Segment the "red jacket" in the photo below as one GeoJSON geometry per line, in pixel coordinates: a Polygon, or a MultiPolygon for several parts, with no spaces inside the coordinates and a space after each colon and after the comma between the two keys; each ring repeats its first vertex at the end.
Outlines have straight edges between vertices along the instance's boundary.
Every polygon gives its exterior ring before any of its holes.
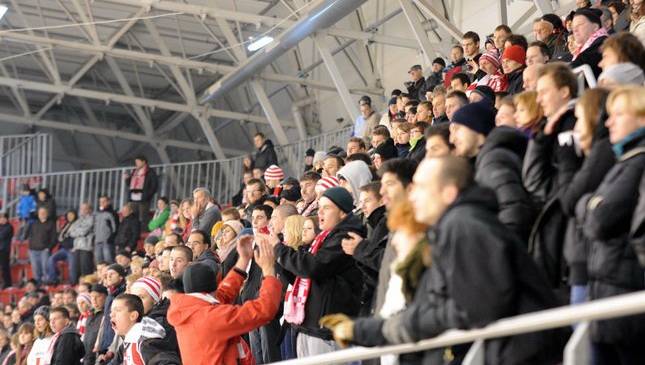
{"type": "Polygon", "coordinates": [[[240,305],[231,304],[236,298],[245,280],[236,270],[231,270],[219,286],[214,297],[201,294],[176,294],[172,297],[167,316],[169,322],[176,330],[183,363],[198,365],[213,364],[236,365],[239,356],[238,345],[241,340],[240,336],[266,324],[275,317],[281,303],[282,284],[276,277],[264,277],[260,290],[258,298],[240,305]]]}

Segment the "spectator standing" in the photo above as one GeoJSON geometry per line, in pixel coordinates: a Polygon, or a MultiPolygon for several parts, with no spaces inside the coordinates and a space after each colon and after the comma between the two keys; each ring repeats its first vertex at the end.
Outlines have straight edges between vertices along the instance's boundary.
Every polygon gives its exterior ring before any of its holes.
{"type": "Polygon", "coordinates": [[[276,153],[274,149],[273,142],[269,139],[267,139],[263,133],[257,133],[254,137],[254,144],[257,150],[255,157],[255,169],[260,169],[262,172],[271,165],[277,165],[278,161],[276,153]]]}
{"type": "Polygon", "coordinates": [[[79,277],[91,274],[94,270],[94,259],[93,255],[94,249],[94,227],[95,221],[89,203],[82,203],[80,209],[80,214],[79,219],[74,222],[70,228],[69,236],[74,238],[73,253],[75,272],[71,274],[71,279],[73,283],[77,283],[79,277]]]}
{"type": "Polygon", "coordinates": [[[124,174],[125,183],[129,186],[129,202],[133,203],[133,209],[141,225],[141,230],[146,230],[149,219],[150,204],[158,189],[158,178],[156,172],[149,165],[146,156],[140,156],[135,159],[135,168],[129,173],[124,174]]]}
{"type": "Polygon", "coordinates": [[[433,60],[431,72],[426,81],[426,95],[433,90],[437,86],[443,84],[443,71],[446,66],[444,59],[440,57],[438,57],[433,60]]]}
{"type": "Polygon", "coordinates": [[[137,245],[140,235],[140,224],[136,214],[134,214],[134,205],[130,203],[126,203],[122,208],[121,212],[122,218],[121,223],[119,224],[115,238],[115,247],[116,251],[125,251],[131,253],[136,251],[137,245]]]}
{"type": "Polygon", "coordinates": [[[472,31],[468,31],[463,35],[461,43],[464,51],[464,55],[468,65],[465,70],[470,77],[471,81],[475,82],[479,80],[486,75],[485,73],[477,67],[481,55],[480,50],[480,38],[478,34],[472,31]]]}
{"type": "Polygon", "coordinates": [[[50,250],[55,246],[57,235],[55,221],[48,219],[48,210],[44,207],[40,207],[37,212],[38,219],[31,226],[29,237],[29,251],[32,268],[33,277],[37,283],[42,283],[47,281],[46,270],[50,250]]]}
{"type": "MultiPolygon", "coordinates": [[[[460,45],[456,45],[452,47],[450,55],[452,63],[445,69],[444,82],[444,87],[446,88],[450,87],[452,78],[454,74],[462,72],[465,67],[468,63],[464,57],[464,50],[460,45]]],[[[434,106],[434,94],[432,102],[434,106]]],[[[435,112],[435,118],[437,115],[435,112]]]]}
{"type": "Polygon", "coordinates": [[[504,50],[504,45],[506,41],[513,33],[511,29],[506,25],[503,24],[496,27],[493,34],[493,40],[496,47],[500,54],[503,54],[504,50]]]}
{"type": "Polygon", "coordinates": [[[54,221],[55,221],[57,216],[56,213],[56,204],[54,199],[48,189],[43,188],[38,191],[37,196],[38,197],[37,204],[37,209],[41,208],[45,208],[48,213],[48,219],[54,221]]]}
{"type": "Polygon", "coordinates": [[[367,142],[368,142],[373,130],[379,123],[381,116],[372,108],[372,101],[370,97],[365,95],[360,98],[359,103],[360,115],[356,118],[352,135],[353,136],[363,138],[367,142]]]}
{"type": "Polygon", "coordinates": [[[70,319],[70,312],[64,307],[56,307],[51,309],[49,316],[50,325],[54,334],[52,340],[52,346],[53,350],[50,365],[80,365],[84,355],[84,348],[79,335],[70,319]]]}
{"type": "Polygon", "coordinates": [[[423,75],[423,69],[421,65],[414,65],[409,69],[408,74],[410,78],[410,81],[405,82],[404,85],[407,89],[409,94],[412,99],[421,101],[426,99],[425,95],[427,90],[426,87],[426,81],[423,75]]]}
{"type": "Polygon", "coordinates": [[[219,209],[212,201],[212,197],[210,191],[207,189],[202,187],[200,188],[196,188],[193,192],[193,208],[195,212],[192,225],[192,230],[200,230],[206,233],[205,241],[210,242],[210,235],[212,227],[216,222],[221,221],[221,214],[219,209]]]}
{"type": "Polygon", "coordinates": [[[47,269],[47,275],[49,280],[53,283],[59,283],[59,274],[57,266],[57,263],[61,261],[67,262],[69,266],[69,272],[72,274],[70,278],[70,283],[74,284],[72,278],[76,272],[76,264],[73,256],[74,238],[70,236],[70,231],[74,223],[78,218],[78,213],[74,210],[69,210],[65,216],[65,222],[58,235],[59,248],[57,252],[52,255],[48,260],[47,269]]]}
{"type": "Polygon", "coordinates": [[[113,263],[115,254],[114,241],[118,228],[118,217],[111,204],[111,199],[107,196],[104,195],[99,198],[99,207],[95,214],[95,224],[94,228],[95,238],[95,258],[96,262],[103,261],[110,263],[113,263]]]}
{"type": "Polygon", "coordinates": [[[10,266],[11,250],[11,242],[14,235],[14,231],[12,226],[9,222],[5,213],[0,213],[0,269],[2,272],[3,283],[1,288],[4,289],[12,286],[11,270],[10,266]]]}
{"type": "Polygon", "coordinates": [[[303,175],[300,180],[300,184],[302,199],[305,202],[299,210],[299,213],[305,217],[310,216],[317,216],[318,202],[316,195],[315,189],[316,185],[321,178],[319,174],[315,172],[308,172],[303,175]]]}
{"type": "Polygon", "coordinates": [[[19,229],[18,238],[21,242],[27,239],[29,233],[29,229],[31,225],[35,219],[36,213],[37,208],[36,199],[32,193],[28,185],[23,185],[17,208],[18,216],[21,222],[20,231],[19,229]]]}
{"type": "Polygon", "coordinates": [[[126,286],[125,278],[127,274],[126,270],[121,266],[117,264],[111,264],[106,271],[106,280],[105,280],[108,290],[108,294],[103,311],[104,320],[102,321],[97,339],[97,343],[95,349],[98,357],[97,360],[106,359],[110,359],[114,354],[108,354],[108,350],[114,339],[114,335],[115,333],[111,323],[111,310],[113,301],[121,294],[125,292],[126,286]]]}

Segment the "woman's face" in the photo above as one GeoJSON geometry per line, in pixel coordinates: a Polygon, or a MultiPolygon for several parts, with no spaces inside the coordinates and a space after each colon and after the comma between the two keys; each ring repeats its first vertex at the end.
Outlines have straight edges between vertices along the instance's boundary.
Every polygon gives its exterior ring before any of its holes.
{"type": "Polygon", "coordinates": [[[518,127],[524,127],[528,125],[532,122],[533,117],[529,112],[528,108],[522,103],[518,103],[517,106],[514,116],[515,117],[515,121],[518,127]]]}
{"type": "Polygon", "coordinates": [[[307,219],[303,224],[303,233],[302,231],[303,242],[306,244],[311,244],[315,238],[315,236],[316,236],[314,223],[309,219],[307,219]]]}
{"type": "Polygon", "coordinates": [[[192,218],[191,207],[190,203],[184,203],[182,206],[181,211],[182,209],[182,213],[185,219],[191,220],[192,218]]]}
{"type": "Polygon", "coordinates": [[[173,215],[177,214],[177,213],[179,210],[179,206],[176,204],[171,204],[170,206],[172,216],[173,215]]]}
{"type": "Polygon", "coordinates": [[[21,322],[21,318],[20,313],[16,308],[11,314],[11,319],[14,324],[18,324],[21,322]]]}
{"type": "Polygon", "coordinates": [[[24,331],[19,334],[19,343],[24,346],[32,342],[33,340],[33,335],[31,332],[27,331],[24,331]]]}
{"type": "Polygon", "coordinates": [[[235,231],[231,228],[227,226],[223,228],[221,239],[221,243],[223,246],[227,245],[235,239],[236,235],[235,231]]]}
{"type": "Polygon", "coordinates": [[[66,216],[68,222],[72,222],[76,220],[76,217],[75,213],[71,212],[68,212],[66,216]]]}
{"type": "Polygon", "coordinates": [[[46,197],[46,194],[43,192],[38,192],[38,199],[41,201],[45,201],[46,197]]]}
{"type": "Polygon", "coordinates": [[[38,332],[43,333],[45,332],[47,328],[48,322],[46,318],[40,315],[34,317],[34,322],[35,328],[38,332]]]}
{"type": "Polygon", "coordinates": [[[405,144],[409,143],[410,137],[410,133],[405,131],[401,129],[398,129],[397,138],[397,143],[400,144],[405,144]]]}
{"type": "Polygon", "coordinates": [[[157,202],[157,208],[160,210],[164,210],[166,207],[167,206],[164,200],[160,199],[157,202]]]}
{"type": "Polygon", "coordinates": [[[574,129],[578,136],[580,147],[584,154],[587,155],[591,148],[592,136],[590,132],[587,127],[587,123],[582,122],[585,120],[585,115],[584,108],[578,103],[575,108],[575,115],[577,119],[574,129]]]}
{"type": "Polygon", "coordinates": [[[620,62],[618,58],[618,54],[612,49],[608,47],[602,51],[602,58],[598,65],[601,69],[605,70],[609,67],[617,64],[620,63],[620,62]]]}

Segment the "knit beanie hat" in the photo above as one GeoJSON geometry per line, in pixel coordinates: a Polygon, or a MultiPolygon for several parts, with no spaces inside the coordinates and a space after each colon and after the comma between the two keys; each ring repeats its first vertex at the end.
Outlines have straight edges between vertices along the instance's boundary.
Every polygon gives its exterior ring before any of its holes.
{"type": "Polygon", "coordinates": [[[490,50],[492,51],[488,51],[481,55],[479,59],[480,64],[482,60],[485,60],[491,63],[495,68],[500,69],[501,65],[499,57],[499,52],[496,50],[490,50]]]}
{"type": "Polygon", "coordinates": [[[42,316],[48,320],[49,322],[49,317],[50,307],[45,305],[39,307],[35,310],[33,315],[34,317],[38,315],[42,316]]]}
{"type": "Polygon", "coordinates": [[[322,196],[327,198],[331,200],[339,209],[345,213],[350,213],[354,208],[353,199],[350,193],[345,189],[341,187],[333,187],[325,191],[322,196]]]}
{"type": "Polygon", "coordinates": [[[598,82],[603,80],[612,81],[622,85],[634,84],[640,86],[644,85],[645,77],[641,68],[633,63],[619,63],[605,68],[598,78],[598,82]]]}
{"type": "Polygon", "coordinates": [[[271,165],[265,170],[264,175],[264,179],[267,180],[280,180],[284,179],[284,173],[282,169],[276,165],[271,165]]]}
{"type": "Polygon", "coordinates": [[[383,161],[398,157],[398,152],[394,143],[393,139],[389,138],[389,139],[379,145],[374,151],[375,154],[379,154],[383,161]]]}
{"type": "Polygon", "coordinates": [[[586,17],[589,21],[596,24],[601,28],[602,28],[602,24],[601,19],[602,15],[602,11],[598,9],[592,8],[580,8],[575,11],[574,17],[577,16],[582,16],[586,17]]]}
{"type": "Polygon", "coordinates": [[[94,284],[91,288],[90,292],[95,292],[106,295],[106,296],[108,295],[108,291],[106,287],[100,284],[94,284]]]}
{"type": "Polygon", "coordinates": [[[236,235],[240,235],[239,234],[242,230],[244,228],[242,224],[239,220],[231,220],[223,223],[223,227],[229,226],[227,227],[229,227],[234,231],[236,235]]]}
{"type": "Polygon", "coordinates": [[[90,306],[91,306],[91,298],[89,294],[87,293],[79,293],[76,299],[76,303],[85,302],[90,306]]]}
{"type": "Polygon", "coordinates": [[[480,95],[486,99],[491,105],[494,105],[495,101],[495,94],[494,90],[490,87],[486,85],[478,85],[476,88],[471,91],[471,93],[476,93],[480,95]]]}
{"type": "Polygon", "coordinates": [[[316,151],[314,155],[314,157],[313,164],[317,164],[316,163],[324,160],[327,155],[328,154],[324,151],[316,151]]]}
{"type": "Polygon", "coordinates": [[[340,184],[338,178],[334,176],[330,176],[326,177],[322,177],[316,184],[316,185],[315,189],[324,191],[330,188],[334,187],[338,187],[340,184]]]}
{"type": "Polygon", "coordinates": [[[313,157],[315,154],[315,150],[311,148],[310,148],[306,150],[305,155],[307,157],[313,157]]]}
{"type": "Polygon", "coordinates": [[[185,293],[213,293],[217,288],[217,275],[213,269],[208,265],[201,263],[194,263],[186,268],[183,274],[183,284],[185,293]]]}
{"type": "Polygon", "coordinates": [[[480,133],[486,136],[495,126],[495,112],[493,108],[489,103],[482,101],[480,102],[468,104],[458,109],[453,116],[452,123],[461,124],[478,133],[480,133]]]}
{"type": "Polygon", "coordinates": [[[558,15],[551,13],[542,16],[541,20],[548,22],[552,24],[555,30],[561,31],[564,30],[564,25],[561,18],[558,15]]]}
{"type": "Polygon", "coordinates": [[[157,279],[151,276],[146,276],[137,280],[132,284],[131,288],[140,288],[146,291],[146,292],[153,300],[155,304],[159,302],[161,298],[161,282],[157,279]]]}
{"type": "Polygon", "coordinates": [[[526,52],[521,46],[517,45],[511,45],[511,46],[504,49],[504,53],[503,54],[502,59],[509,59],[514,61],[520,64],[525,65],[526,57],[526,52]]]}
{"type": "Polygon", "coordinates": [[[445,68],[446,64],[445,60],[443,58],[439,57],[438,57],[434,59],[432,63],[433,64],[437,63],[438,64],[445,68]]]}
{"type": "Polygon", "coordinates": [[[117,264],[113,264],[108,267],[107,271],[112,270],[118,273],[121,277],[125,278],[127,275],[126,271],[121,265],[117,264]]]}

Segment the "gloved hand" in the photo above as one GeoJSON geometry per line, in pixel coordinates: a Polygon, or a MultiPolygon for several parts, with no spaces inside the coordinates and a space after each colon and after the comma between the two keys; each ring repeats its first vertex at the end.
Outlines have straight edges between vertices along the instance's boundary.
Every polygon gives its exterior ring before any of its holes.
{"type": "Polygon", "coordinates": [[[343,314],[331,314],[323,317],[319,320],[320,325],[331,330],[334,338],[337,343],[343,348],[348,347],[350,343],[353,339],[353,333],[354,321],[347,316],[343,314]]]}

